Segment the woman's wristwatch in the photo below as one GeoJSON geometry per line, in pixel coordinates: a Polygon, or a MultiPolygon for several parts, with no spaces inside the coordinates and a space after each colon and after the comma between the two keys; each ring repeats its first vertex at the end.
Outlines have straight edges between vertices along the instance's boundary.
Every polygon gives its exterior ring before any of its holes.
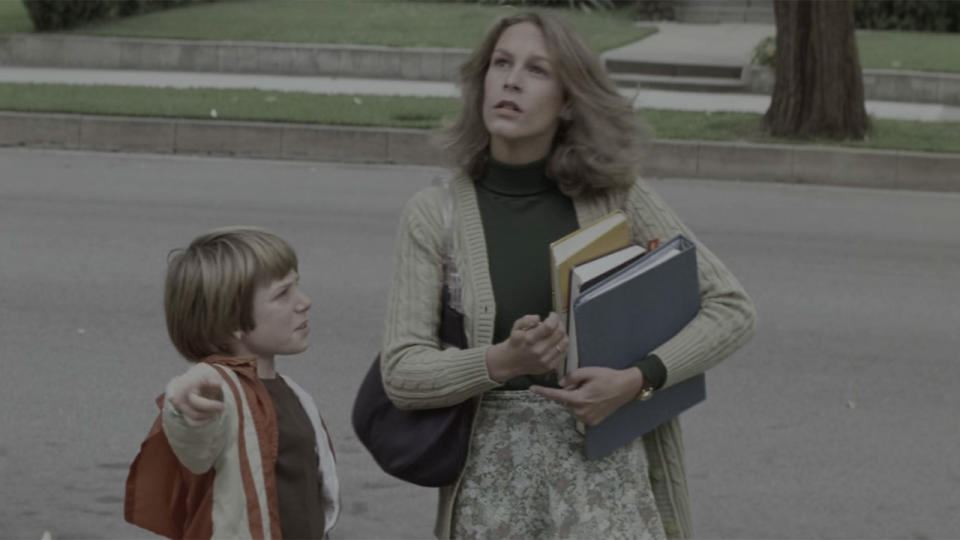
{"type": "Polygon", "coordinates": [[[644,378],[642,384],[641,388],[637,395],[635,399],[642,401],[646,401],[652,397],[654,393],[654,389],[653,385],[647,382],[646,378],[644,378]]]}
{"type": "Polygon", "coordinates": [[[649,399],[653,396],[656,389],[663,385],[666,375],[666,371],[661,359],[657,356],[653,354],[649,354],[634,366],[642,373],[642,380],[641,387],[635,398],[644,401],[649,399]]]}

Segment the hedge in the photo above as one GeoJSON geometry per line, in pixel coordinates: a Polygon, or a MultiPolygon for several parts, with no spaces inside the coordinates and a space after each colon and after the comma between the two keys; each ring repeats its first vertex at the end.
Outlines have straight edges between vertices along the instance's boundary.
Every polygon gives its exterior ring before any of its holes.
{"type": "Polygon", "coordinates": [[[96,21],[117,17],[123,17],[195,3],[216,1],[214,0],[22,0],[36,31],[45,31],[69,29],[96,21]]]}

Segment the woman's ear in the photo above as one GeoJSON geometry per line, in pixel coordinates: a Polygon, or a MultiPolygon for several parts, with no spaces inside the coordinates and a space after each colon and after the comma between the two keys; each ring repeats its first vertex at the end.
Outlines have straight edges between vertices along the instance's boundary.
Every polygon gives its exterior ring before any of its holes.
{"type": "Polygon", "coordinates": [[[232,335],[238,342],[242,340],[244,336],[243,332],[240,330],[235,330],[232,335]]]}
{"type": "Polygon", "coordinates": [[[561,110],[559,116],[560,120],[565,121],[563,122],[568,122],[572,121],[572,106],[570,101],[566,101],[561,110]]]}

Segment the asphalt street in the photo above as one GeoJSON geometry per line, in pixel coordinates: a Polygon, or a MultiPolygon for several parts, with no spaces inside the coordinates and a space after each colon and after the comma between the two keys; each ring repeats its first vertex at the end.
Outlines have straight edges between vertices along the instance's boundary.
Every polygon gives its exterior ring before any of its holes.
{"type": "MultiPolygon", "coordinates": [[[[0,434],[0,538],[38,538],[48,530],[54,539],[151,537],[122,521],[125,473],[156,413],[153,401],[168,379],[185,368],[164,333],[161,291],[167,253],[211,227],[235,224],[263,225],[288,239],[299,252],[302,286],[312,298],[312,348],[277,363],[313,394],[335,438],[345,509],[333,538],[430,538],[435,500],[433,491],[402,484],[379,471],[353,436],[348,420],[353,393],[378,348],[397,220],[403,201],[444,171],[436,168],[50,151],[0,148],[0,434]]],[[[651,182],[696,234],[733,269],[755,301],[760,319],[754,341],[708,374],[708,401],[685,414],[684,421],[695,530],[703,538],[945,538],[960,535],[959,393],[960,307],[960,195],[723,181],[669,179],[651,182]]]]}

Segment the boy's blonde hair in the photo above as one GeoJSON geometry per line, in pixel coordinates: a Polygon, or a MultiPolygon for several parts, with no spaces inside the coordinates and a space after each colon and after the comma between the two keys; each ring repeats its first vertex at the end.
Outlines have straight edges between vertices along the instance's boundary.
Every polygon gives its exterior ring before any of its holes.
{"type": "Polygon", "coordinates": [[[257,286],[281,279],[298,267],[298,259],[292,247],[279,237],[260,228],[235,226],[216,229],[198,237],[186,248],[173,250],[168,257],[168,269],[165,283],[164,304],[168,334],[176,349],[187,359],[195,362],[213,354],[232,354],[230,344],[235,331],[247,332],[254,328],[253,297],[257,286]]]}

